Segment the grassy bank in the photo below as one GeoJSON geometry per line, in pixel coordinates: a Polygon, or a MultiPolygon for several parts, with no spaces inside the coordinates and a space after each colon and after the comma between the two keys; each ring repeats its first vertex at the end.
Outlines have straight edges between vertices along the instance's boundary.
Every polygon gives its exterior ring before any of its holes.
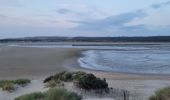
{"type": "Polygon", "coordinates": [[[51,88],[53,89],[49,89],[47,92],[41,93],[43,92],[38,92],[24,95],[17,98],[14,99],[16,100],[81,100],[82,98],[82,97],[73,92],[70,92],[64,89],[56,88],[51,88]]]}
{"type": "Polygon", "coordinates": [[[0,80],[0,88],[5,91],[11,92],[15,90],[16,88],[16,86],[22,86],[23,87],[32,81],[28,80],[29,79],[18,79],[16,80],[0,80]]]}

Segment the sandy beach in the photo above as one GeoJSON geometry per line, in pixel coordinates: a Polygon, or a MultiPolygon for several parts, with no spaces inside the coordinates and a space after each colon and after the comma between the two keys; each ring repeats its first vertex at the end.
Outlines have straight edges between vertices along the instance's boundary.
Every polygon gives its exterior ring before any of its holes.
{"type": "Polygon", "coordinates": [[[81,68],[77,62],[77,59],[80,55],[81,51],[83,51],[86,49],[66,48],[40,48],[22,47],[18,47],[0,46],[0,79],[11,79],[24,78],[28,78],[36,80],[41,80],[48,76],[64,70],[68,70],[73,71],[82,70],[87,72],[92,73],[102,78],[106,78],[109,84],[109,87],[124,89],[126,89],[130,91],[133,95],[135,95],[133,99],[130,100],[147,100],[148,97],[154,93],[154,91],[158,89],[166,86],[170,86],[170,76],[166,75],[149,75],[135,74],[121,73],[117,73],[98,71],[94,71],[81,68]],[[137,97],[138,95],[138,99],[134,99],[136,95],[137,97]]]}
{"type": "Polygon", "coordinates": [[[5,78],[3,79],[12,78],[42,78],[46,76],[48,76],[57,72],[63,71],[64,70],[68,70],[66,69],[68,68],[63,66],[65,62],[70,60],[71,59],[75,59],[79,54],[80,50],[78,49],[73,49],[55,48],[31,48],[17,47],[13,47],[1,46],[0,55],[0,79],[5,78]]]}

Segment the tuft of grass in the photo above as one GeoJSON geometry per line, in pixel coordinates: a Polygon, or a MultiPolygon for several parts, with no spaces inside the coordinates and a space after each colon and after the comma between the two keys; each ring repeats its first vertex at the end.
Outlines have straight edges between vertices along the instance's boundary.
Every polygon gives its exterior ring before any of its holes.
{"type": "Polygon", "coordinates": [[[51,87],[51,86],[53,87],[57,86],[58,83],[67,82],[74,82],[74,85],[78,87],[86,90],[97,89],[108,89],[108,84],[104,78],[103,80],[101,79],[96,77],[95,75],[86,73],[81,71],[75,72],[70,72],[64,71],[59,73],[58,73],[53,76],[51,76],[45,79],[44,82],[45,84],[46,82],[47,86],[51,87]]]}
{"type": "Polygon", "coordinates": [[[13,92],[15,89],[15,87],[13,83],[5,83],[2,88],[3,91],[13,92]]]}
{"type": "Polygon", "coordinates": [[[15,90],[16,85],[23,86],[24,86],[32,81],[28,80],[29,79],[18,79],[16,80],[0,80],[0,88],[2,88],[2,90],[11,92],[15,90]]]}
{"type": "Polygon", "coordinates": [[[70,92],[64,89],[55,88],[51,88],[53,89],[50,89],[46,92],[42,93],[40,92],[28,94],[15,98],[15,100],[81,100],[82,98],[82,97],[73,92],[70,92]]]}
{"type": "Polygon", "coordinates": [[[36,93],[32,93],[20,96],[20,97],[15,98],[15,100],[43,100],[44,96],[45,97],[43,93],[39,92],[34,92],[36,93]]]}
{"type": "Polygon", "coordinates": [[[16,84],[22,86],[24,86],[31,82],[29,79],[18,79],[13,82],[16,84]]]}
{"type": "Polygon", "coordinates": [[[0,80],[0,87],[2,88],[5,84],[12,83],[14,82],[11,80],[0,80]]]}
{"type": "Polygon", "coordinates": [[[46,83],[52,80],[55,80],[57,83],[59,81],[68,82],[76,80],[84,76],[85,74],[86,76],[86,73],[81,71],[75,72],[71,72],[63,71],[59,73],[58,73],[53,76],[48,77],[42,82],[46,83]]]}
{"type": "Polygon", "coordinates": [[[51,89],[45,93],[47,96],[45,99],[46,100],[81,100],[82,98],[82,97],[73,92],[70,92],[64,89],[54,88],[56,89],[51,89]]]}
{"type": "Polygon", "coordinates": [[[154,93],[156,94],[152,96],[148,99],[151,100],[170,100],[170,87],[166,87],[164,88],[160,89],[154,93]]]}
{"type": "Polygon", "coordinates": [[[61,81],[57,81],[57,82],[53,80],[50,81],[45,84],[45,87],[50,87],[51,88],[58,87],[62,86],[62,82],[61,81]]]}

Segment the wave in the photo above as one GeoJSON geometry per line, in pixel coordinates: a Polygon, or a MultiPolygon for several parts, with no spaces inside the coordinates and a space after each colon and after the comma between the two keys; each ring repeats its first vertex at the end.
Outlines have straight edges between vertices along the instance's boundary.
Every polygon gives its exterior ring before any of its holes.
{"type": "Polygon", "coordinates": [[[115,72],[122,72],[131,73],[150,74],[170,74],[170,51],[158,50],[143,51],[141,50],[137,51],[137,50],[124,51],[106,50],[87,50],[89,51],[82,52],[82,57],[81,57],[77,60],[81,67],[94,70],[110,71],[115,72]]]}

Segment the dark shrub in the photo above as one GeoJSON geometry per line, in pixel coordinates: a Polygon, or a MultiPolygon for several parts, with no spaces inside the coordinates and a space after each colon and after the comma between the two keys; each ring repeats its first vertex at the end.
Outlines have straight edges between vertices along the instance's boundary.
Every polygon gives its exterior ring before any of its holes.
{"type": "Polygon", "coordinates": [[[76,85],[77,86],[80,88],[87,90],[96,89],[107,89],[108,87],[108,85],[106,81],[104,80],[99,79],[101,78],[97,78],[92,74],[87,74],[77,80],[76,85]]]}
{"type": "Polygon", "coordinates": [[[28,79],[17,79],[19,80],[15,80],[14,83],[19,85],[24,86],[29,83],[32,82],[28,79]]]}
{"type": "MultiPolygon", "coordinates": [[[[53,81],[52,84],[53,82],[52,86],[56,86],[54,84],[54,82],[59,83],[71,81],[73,81],[76,86],[80,88],[88,90],[95,89],[107,89],[108,87],[108,83],[107,85],[106,79],[100,80],[102,79],[98,78],[92,74],[88,74],[84,72],[79,71],[77,72],[70,72],[64,71],[59,73],[58,73],[53,76],[51,76],[45,79],[44,82],[44,83],[49,82],[47,83],[51,83],[51,81],[53,81]]],[[[50,85],[51,87],[51,84],[50,85]]]]}
{"type": "Polygon", "coordinates": [[[4,84],[4,86],[2,88],[3,91],[13,92],[15,89],[15,87],[13,83],[6,83],[8,84],[4,84]]]}
{"type": "Polygon", "coordinates": [[[66,79],[65,74],[66,76],[67,71],[63,71],[63,72],[58,73],[54,75],[54,80],[59,81],[65,81],[66,79]]]}
{"type": "Polygon", "coordinates": [[[72,81],[72,73],[68,72],[64,72],[66,73],[63,73],[61,80],[67,82],[68,81],[72,81]]]}
{"type": "Polygon", "coordinates": [[[72,74],[72,78],[73,80],[77,80],[81,78],[82,77],[87,74],[87,73],[80,71],[76,72],[73,72],[72,74]]]}
{"type": "Polygon", "coordinates": [[[53,80],[54,77],[53,76],[49,76],[51,77],[46,77],[48,78],[44,79],[43,83],[46,83],[52,80],[53,80]]]}

